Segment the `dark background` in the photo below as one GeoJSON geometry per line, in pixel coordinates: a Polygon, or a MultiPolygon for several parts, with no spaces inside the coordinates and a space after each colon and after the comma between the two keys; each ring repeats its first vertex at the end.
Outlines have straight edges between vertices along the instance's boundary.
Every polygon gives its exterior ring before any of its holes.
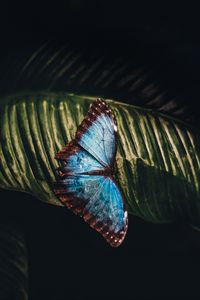
{"type": "MultiPolygon", "coordinates": [[[[184,224],[158,225],[149,223],[130,215],[128,235],[122,246],[117,249],[110,248],[98,234],[92,230],[81,220],[65,209],[46,205],[27,195],[12,192],[2,191],[1,196],[2,201],[1,218],[15,218],[24,230],[28,246],[30,267],[30,300],[50,299],[54,300],[76,299],[199,299],[199,260],[200,254],[199,235],[190,231],[184,224]]],[[[177,103],[178,109],[164,108],[168,114],[176,115],[177,110],[181,108],[180,118],[187,119],[199,127],[199,83],[200,49],[199,10],[191,5],[174,5],[169,7],[163,3],[159,6],[153,6],[144,2],[90,1],[73,0],[69,1],[42,3],[38,4],[34,1],[20,2],[9,2],[2,4],[0,12],[1,54],[0,64],[1,68],[0,87],[2,94],[11,93],[25,89],[46,89],[48,85],[45,74],[41,77],[23,77],[17,83],[17,72],[13,66],[23,66],[25,55],[49,40],[57,46],[72,43],[78,50],[87,49],[84,56],[98,50],[98,55],[122,56],[125,61],[130,61],[129,73],[142,64],[148,71],[148,77],[154,84],[155,95],[162,87],[164,103],[169,103],[172,99],[177,103]]],[[[149,97],[149,89],[144,95],[145,82],[142,73],[140,85],[129,95],[125,88],[116,90],[112,84],[105,89],[93,87],[92,80],[85,86],[81,87],[80,91],[113,97],[146,106],[145,99],[149,97]]],[[[65,90],[65,81],[57,83],[56,90],[65,90]]],[[[68,90],[76,89],[78,85],[66,83],[68,90]]],[[[159,110],[162,103],[162,96],[154,108],[159,110]]]]}

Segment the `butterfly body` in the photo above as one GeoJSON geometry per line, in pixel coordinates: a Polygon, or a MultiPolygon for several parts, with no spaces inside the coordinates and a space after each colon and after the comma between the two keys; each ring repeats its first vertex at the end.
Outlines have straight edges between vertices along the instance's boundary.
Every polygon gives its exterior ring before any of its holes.
{"type": "Polygon", "coordinates": [[[56,194],[62,203],[76,214],[80,215],[90,226],[102,234],[111,246],[119,246],[122,242],[126,234],[128,223],[127,213],[122,195],[113,177],[116,171],[115,164],[115,160],[117,145],[117,138],[116,134],[117,130],[116,122],[112,113],[105,101],[98,99],[92,105],[87,115],[78,128],[75,139],[70,142],[69,144],[56,154],[56,159],[65,163],[58,170],[59,177],[54,189],[56,194]]]}

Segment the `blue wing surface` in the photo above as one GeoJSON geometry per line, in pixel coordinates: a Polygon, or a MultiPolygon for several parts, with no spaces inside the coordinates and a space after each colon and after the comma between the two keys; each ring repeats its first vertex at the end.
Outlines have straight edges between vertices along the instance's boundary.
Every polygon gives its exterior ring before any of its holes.
{"type": "Polygon", "coordinates": [[[54,191],[64,205],[71,209],[75,213],[83,217],[84,220],[93,228],[100,232],[109,243],[112,246],[119,246],[122,242],[126,234],[128,221],[126,208],[125,210],[123,199],[120,191],[113,180],[109,177],[93,175],[77,175],[73,176],[68,176],[55,185],[54,191]]]}
{"type": "Polygon", "coordinates": [[[76,174],[86,173],[94,171],[100,171],[104,170],[104,166],[97,161],[92,155],[80,147],[78,146],[72,141],[70,144],[65,147],[59,152],[55,155],[56,159],[61,160],[65,162],[64,166],[63,166],[59,168],[60,174],[61,176],[76,174]]]}
{"type": "Polygon", "coordinates": [[[82,122],[78,128],[76,135],[76,139],[79,145],[86,150],[102,164],[106,167],[110,167],[114,162],[116,151],[116,134],[117,128],[115,119],[111,111],[106,103],[102,99],[97,99],[90,108],[86,117],[82,122]]]}

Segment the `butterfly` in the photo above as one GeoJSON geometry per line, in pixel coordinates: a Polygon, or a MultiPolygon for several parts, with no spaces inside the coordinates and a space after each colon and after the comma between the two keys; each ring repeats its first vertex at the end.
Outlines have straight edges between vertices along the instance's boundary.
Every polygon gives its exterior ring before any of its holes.
{"type": "Polygon", "coordinates": [[[75,138],[66,146],[61,149],[54,157],[59,161],[65,162],[62,166],[57,169],[58,173],[58,177],[57,181],[54,185],[54,191],[57,196],[64,205],[78,215],[82,217],[88,224],[102,235],[111,246],[116,247],[122,243],[126,234],[128,226],[128,215],[123,198],[122,194],[114,178],[115,170],[115,162],[117,147],[117,125],[116,120],[111,110],[106,102],[99,98],[94,101],[82,123],[78,126],[75,138]]]}

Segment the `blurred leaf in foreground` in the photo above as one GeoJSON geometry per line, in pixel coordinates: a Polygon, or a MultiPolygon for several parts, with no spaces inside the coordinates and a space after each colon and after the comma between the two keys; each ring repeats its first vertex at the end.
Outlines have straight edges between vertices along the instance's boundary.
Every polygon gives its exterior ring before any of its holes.
{"type": "Polygon", "coordinates": [[[11,222],[1,222],[0,225],[0,299],[5,299],[28,300],[28,272],[27,251],[25,243],[24,238],[19,227],[15,223],[11,222]]]}

